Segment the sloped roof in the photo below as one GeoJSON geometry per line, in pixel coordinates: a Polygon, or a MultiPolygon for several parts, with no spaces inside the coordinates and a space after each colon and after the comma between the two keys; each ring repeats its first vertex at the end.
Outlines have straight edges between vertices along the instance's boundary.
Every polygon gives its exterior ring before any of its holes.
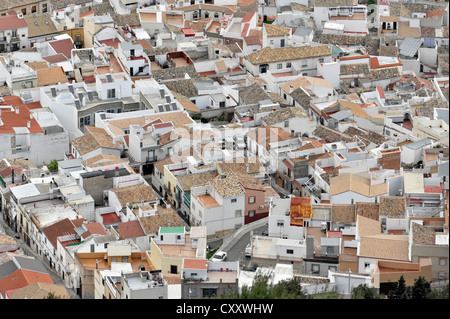
{"type": "Polygon", "coordinates": [[[266,150],[270,150],[270,143],[275,142],[283,141],[287,140],[292,139],[292,137],[289,132],[286,131],[282,128],[272,126],[264,125],[249,131],[247,136],[252,139],[261,144],[266,150]]]}
{"type": "Polygon", "coordinates": [[[235,173],[228,171],[224,177],[220,176],[220,175],[211,180],[209,183],[221,197],[225,198],[242,195],[245,193],[235,173]]]}
{"type": "Polygon", "coordinates": [[[53,66],[51,67],[45,68],[41,68],[37,70],[38,84],[38,86],[42,86],[53,85],[61,83],[64,83],[68,82],[67,76],[66,75],[62,67],[60,66],[53,66]]]}
{"type": "Polygon", "coordinates": [[[275,37],[286,36],[290,34],[290,32],[289,28],[282,26],[264,23],[263,25],[266,31],[267,37],[275,37]]]}
{"type": "Polygon", "coordinates": [[[0,16],[0,30],[7,30],[25,27],[27,27],[27,24],[24,18],[18,18],[17,15],[7,15],[5,16],[0,16]]]}
{"type": "Polygon", "coordinates": [[[49,14],[43,14],[39,15],[29,15],[23,16],[28,26],[28,36],[29,38],[57,33],[58,31],[51,18],[49,14]]]}
{"type": "Polygon", "coordinates": [[[278,123],[280,123],[292,118],[309,118],[305,111],[301,108],[297,107],[286,107],[284,108],[279,108],[277,109],[273,112],[263,117],[262,119],[266,125],[272,125],[278,123]]]}
{"type": "Polygon", "coordinates": [[[82,155],[86,154],[99,148],[121,149],[121,146],[118,144],[114,144],[113,139],[110,135],[108,135],[104,129],[100,128],[96,128],[97,130],[92,131],[72,140],[72,145],[76,148],[78,152],[82,155]]]}
{"type": "Polygon", "coordinates": [[[409,261],[409,236],[391,235],[386,235],[380,234],[378,235],[364,236],[360,238],[360,247],[359,256],[363,257],[381,259],[395,260],[402,261],[409,261]]]}
{"type": "Polygon", "coordinates": [[[319,46],[311,46],[289,47],[277,48],[273,49],[269,47],[262,48],[262,49],[249,54],[245,58],[251,63],[255,65],[263,64],[268,63],[274,63],[284,61],[288,61],[324,56],[331,55],[331,49],[326,45],[321,45],[319,46]]]}
{"type": "Polygon", "coordinates": [[[333,223],[348,223],[352,224],[354,223],[356,219],[355,214],[355,209],[354,205],[348,204],[333,204],[332,206],[331,215],[331,219],[333,223]]]}
{"type": "Polygon", "coordinates": [[[388,192],[388,183],[383,183],[375,185],[370,185],[370,180],[357,174],[350,173],[334,177],[330,181],[330,196],[336,195],[344,192],[351,191],[363,195],[367,197],[372,197],[382,195],[388,192]]]}
{"type": "Polygon", "coordinates": [[[119,224],[117,227],[117,231],[119,235],[119,240],[138,237],[145,236],[145,234],[138,220],[134,220],[132,221],[124,222],[119,224]]]}
{"type": "Polygon", "coordinates": [[[380,199],[379,209],[379,214],[386,216],[390,218],[404,218],[407,205],[407,198],[404,196],[381,196],[380,199]]]}
{"type": "Polygon", "coordinates": [[[177,213],[172,209],[164,208],[158,205],[157,210],[153,216],[140,217],[140,221],[143,229],[146,234],[157,234],[159,230],[159,227],[165,227],[169,225],[169,223],[171,227],[180,227],[184,225],[177,213]]]}
{"type": "Polygon", "coordinates": [[[140,201],[148,202],[152,202],[157,200],[157,196],[156,196],[155,192],[151,186],[143,184],[139,184],[141,185],[136,185],[125,187],[109,189],[115,193],[122,207],[126,207],[127,203],[132,204],[137,204],[142,202],[140,201]]]}
{"type": "Polygon", "coordinates": [[[239,90],[239,99],[243,105],[246,104],[254,104],[259,102],[263,100],[270,99],[270,97],[267,92],[263,89],[259,83],[255,82],[256,83],[253,83],[249,86],[239,90]]]}
{"type": "Polygon", "coordinates": [[[412,223],[412,232],[413,244],[416,245],[435,245],[435,238],[436,232],[432,228],[426,227],[417,223],[413,222],[412,223]]]}
{"type": "Polygon", "coordinates": [[[49,283],[36,282],[36,283],[15,290],[11,292],[13,299],[43,299],[47,298],[50,293],[51,293],[58,298],[63,299],[71,299],[71,298],[66,288],[62,285],[51,284],[49,283]]]}

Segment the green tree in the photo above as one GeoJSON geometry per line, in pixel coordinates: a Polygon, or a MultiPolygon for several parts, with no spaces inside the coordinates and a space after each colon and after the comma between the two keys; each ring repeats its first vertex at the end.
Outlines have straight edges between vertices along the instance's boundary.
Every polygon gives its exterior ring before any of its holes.
{"type": "Polygon", "coordinates": [[[412,299],[427,299],[427,297],[431,291],[431,285],[423,276],[419,276],[419,278],[415,280],[414,285],[412,289],[411,295],[412,299]]]}
{"type": "Polygon", "coordinates": [[[355,288],[353,288],[352,292],[351,299],[380,299],[382,298],[380,294],[378,294],[375,290],[375,288],[368,287],[366,284],[362,284],[355,288]]]}
{"type": "Polygon", "coordinates": [[[431,289],[431,292],[427,295],[427,299],[449,299],[449,285],[447,284],[442,290],[440,289],[431,289]]]}
{"type": "Polygon", "coordinates": [[[406,285],[405,278],[404,280],[403,274],[395,285],[395,289],[390,291],[388,294],[388,298],[391,299],[409,299],[410,297],[410,289],[406,285]]]}
{"type": "Polygon", "coordinates": [[[281,281],[275,285],[270,284],[268,276],[257,275],[259,276],[256,276],[252,286],[244,286],[241,291],[241,293],[220,296],[219,299],[304,299],[305,297],[304,293],[302,289],[300,281],[294,278],[294,279],[287,280],[281,281]]]}
{"type": "Polygon", "coordinates": [[[50,164],[47,165],[47,168],[52,171],[54,171],[58,169],[58,164],[57,159],[56,161],[55,159],[51,161],[50,164]]]}
{"type": "Polygon", "coordinates": [[[49,292],[47,296],[42,299],[61,299],[61,297],[54,294],[56,293],[53,292],[49,292]]]}

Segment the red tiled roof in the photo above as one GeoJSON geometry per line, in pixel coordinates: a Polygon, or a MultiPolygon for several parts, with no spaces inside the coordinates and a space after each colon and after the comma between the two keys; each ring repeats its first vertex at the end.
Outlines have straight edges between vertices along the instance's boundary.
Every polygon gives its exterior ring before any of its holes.
{"type": "Polygon", "coordinates": [[[26,105],[29,110],[38,109],[38,108],[42,108],[42,106],[40,102],[41,101],[37,101],[35,102],[27,103],[26,105]]]}
{"type": "Polygon", "coordinates": [[[45,283],[54,284],[54,283],[49,274],[45,274],[28,270],[20,269],[16,271],[0,280],[0,291],[4,296],[6,292],[25,287],[32,284],[40,282],[41,283],[45,283]]]}
{"type": "Polygon", "coordinates": [[[110,46],[114,48],[114,49],[118,49],[119,45],[121,42],[120,40],[116,38],[117,39],[109,39],[98,41],[101,43],[107,45],[105,46],[110,46]]]}
{"type": "Polygon", "coordinates": [[[195,36],[195,35],[194,31],[190,28],[182,28],[181,30],[184,34],[184,35],[188,37],[195,36]]]}
{"type": "Polygon", "coordinates": [[[6,95],[8,96],[3,96],[4,102],[0,102],[0,105],[9,106],[15,106],[23,104],[23,102],[19,96],[13,95],[6,95]]]}
{"type": "Polygon", "coordinates": [[[133,220],[135,221],[132,221],[121,223],[117,226],[117,232],[119,233],[120,237],[119,239],[123,239],[139,237],[144,236],[145,234],[138,220],[133,220]]]}
{"type": "Polygon", "coordinates": [[[247,22],[244,26],[244,27],[241,33],[241,37],[245,37],[247,34],[249,29],[249,25],[247,22]]]}
{"type": "Polygon", "coordinates": [[[259,37],[255,35],[251,36],[248,36],[244,38],[245,41],[247,45],[262,45],[261,41],[259,37]]]}
{"type": "Polygon", "coordinates": [[[426,14],[426,18],[434,17],[435,16],[440,16],[446,13],[446,11],[442,10],[436,10],[438,11],[434,11],[428,12],[426,14]]]}
{"type": "Polygon", "coordinates": [[[11,133],[15,133],[14,127],[27,127],[29,121],[30,126],[29,129],[30,133],[42,133],[44,132],[38,123],[35,118],[30,118],[30,112],[26,105],[22,104],[20,105],[16,105],[12,111],[9,109],[2,109],[1,115],[1,119],[3,124],[0,128],[0,134],[2,133],[6,134],[11,133]],[[19,114],[16,113],[16,110],[19,110],[19,114]]]}
{"type": "Polygon", "coordinates": [[[400,59],[398,59],[399,61],[398,63],[386,64],[380,64],[377,57],[371,57],[370,60],[370,67],[371,69],[380,68],[385,68],[395,66],[399,66],[403,65],[400,59]]]}
{"type": "Polygon", "coordinates": [[[60,236],[68,235],[77,234],[75,230],[76,226],[72,222],[70,219],[66,218],[64,219],[59,221],[51,225],[46,227],[42,230],[43,232],[54,247],[57,247],[57,238],[60,236]]]}
{"type": "Polygon", "coordinates": [[[242,23],[250,22],[250,21],[256,13],[256,11],[252,11],[254,12],[247,13],[243,18],[241,22],[242,23]]]}
{"type": "Polygon", "coordinates": [[[15,15],[7,15],[5,16],[0,16],[0,30],[7,30],[19,28],[23,27],[27,27],[27,24],[24,18],[19,18],[15,15]]]}
{"type": "Polygon", "coordinates": [[[44,60],[51,64],[65,61],[69,58],[65,57],[62,53],[58,53],[58,54],[45,57],[43,57],[43,61],[44,60]]]}
{"type": "Polygon", "coordinates": [[[174,125],[170,122],[166,122],[164,123],[158,123],[153,125],[155,129],[156,128],[161,128],[170,127],[174,125]]]}
{"type": "Polygon", "coordinates": [[[93,10],[90,10],[86,12],[79,15],[79,19],[80,18],[93,14],[95,14],[93,10]]]}
{"type": "Polygon", "coordinates": [[[57,41],[50,42],[50,46],[54,49],[56,53],[61,53],[65,55],[68,59],[71,58],[71,51],[74,47],[72,39],[68,38],[70,39],[57,40],[57,41]]]}
{"type": "Polygon", "coordinates": [[[84,225],[87,227],[89,233],[92,234],[108,235],[108,233],[104,227],[101,223],[92,222],[84,225]]]}
{"type": "Polygon", "coordinates": [[[121,221],[120,219],[114,211],[113,213],[109,213],[101,215],[103,219],[103,223],[104,225],[108,225],[116,223],[119,223],[121,221]]]}
{"type": "Polygon", "coordinates": [[[382,87],[381,86],[377,86],[377,90],[380,96],[380,98],[385,98],[385,95],[382,87]]]}
{"type": "Polygon", "coordinates": [[[201,259],[191,259],[185,258],[184,261],[183,268],[186,269],[202,269],[206,270],[207,268],[207,260],[201,259]]]}

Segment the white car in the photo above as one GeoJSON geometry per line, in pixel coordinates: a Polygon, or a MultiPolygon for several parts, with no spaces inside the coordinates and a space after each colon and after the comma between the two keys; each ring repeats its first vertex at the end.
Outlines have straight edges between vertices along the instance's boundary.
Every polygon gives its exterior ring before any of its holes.
{"type": "Polygon", "coordinates": [[[221,261],[225,261],[227,256],[227,253],[223,251],[219,251],[215,253],[211,259],[211,261],[216,262],[221,261]]]}
{"type": "Polygon", "coordinates": [[[252,246],[251,243],[248,243],[245,249],[245,257],[251,257],[252,246]]]}

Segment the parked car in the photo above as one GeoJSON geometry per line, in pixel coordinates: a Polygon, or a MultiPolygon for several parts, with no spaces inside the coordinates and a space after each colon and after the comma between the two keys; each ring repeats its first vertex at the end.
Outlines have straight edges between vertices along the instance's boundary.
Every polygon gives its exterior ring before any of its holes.
{"type": "Polygon", "coordinates": [[[211,261],[215,262],[220,261],[225,261],[227,256],[227,253],[223,251],[219,251],[215,253],[211,259],[211,261]]]}
{"type": "Polygon", "coordinates": [[[245,249],[245,257],[251,257],[252,246],[251,243],[248,243],[245,249]]]}

